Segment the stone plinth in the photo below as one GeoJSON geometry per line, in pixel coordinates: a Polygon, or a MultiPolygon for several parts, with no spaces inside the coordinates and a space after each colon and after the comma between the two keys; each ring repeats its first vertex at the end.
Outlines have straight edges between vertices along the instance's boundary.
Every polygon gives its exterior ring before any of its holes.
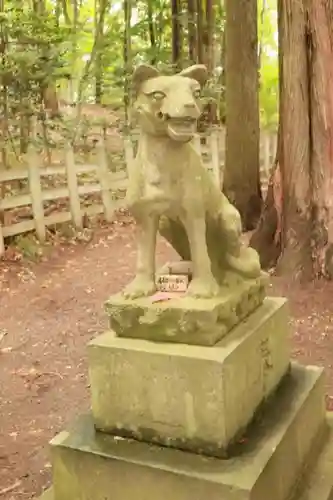
{"type": "Polygon", "coordinates": [[[131,440],[117,438],[94,431],[93,420],[89,417],[83,417],[67,432],[63,432],[52,441],[53,472],[53,493],[49,493],[51,500],[199,500],[205,498],[212,500],[266,500],[270,498],[277,500],[288,500],[308,462],[310,456],[317,456],[321,444],[327,436],[327,426],[325,422],[324,383],[322,370],[294,365],[290,373],[266,409],[260,421],[250,429],[245,439],[235,451],[235,456],[225,461],[131,440]]]}
{"type": "Polygon", "coordinates": [[[287,304],[284,299],[265,299],[261,306],[214,347],[156,343],[135,339],[118,338],[113,332],[107,332],[91,342],[88,351],[93,413],[96,427],[103,431],[215,456],[225,456],[229,446],[245,429],[262,403],[272,393],[288,370],[290,361],[290,349],[287,304]]]}
{"type": "Polygon", "coordinates": [[[237,280],[230,272],[230,277],[225,286],[221,288],[221,295],[211,299],[195,299],[188,297],[178,297],[174,299],[160,302],[153,302],[152,297],[147,297],[130,300],[125,298],[120,294],[111,297],[105,304],[105,308],[110,320],[110,327],[119,337],[138,338],[163,342],[193,344],[210,346],[215,344],[222,338],[236,325],[262,304],[265,296],[265,287],[267,283],[267,278],[265,274],[256,279],[250,280],[237,280]]]}

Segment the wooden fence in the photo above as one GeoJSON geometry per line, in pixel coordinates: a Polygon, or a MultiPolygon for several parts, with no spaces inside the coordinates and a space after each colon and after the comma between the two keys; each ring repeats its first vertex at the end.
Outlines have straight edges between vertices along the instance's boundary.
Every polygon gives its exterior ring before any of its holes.
{"type": "MultiPolygon", "coordinates": [[[[28,220],[2,225],[0,221],[0,256],[5,251],[4,238],[35,230],[39,239],[42,243],[46,237],[46,228],[53,225],[71,221],[78,230],[83,227],[83,217],[95,215],[103,213],[107,221],[111,220],[115,211],[124,205],[124,200],[117,198],[116,193],[120,191],[126,192],[128,179],[126,169],[115,172],[109,171],[104,143],[100,142],[97,146],[97,165],[91,164],[79,164],[75,162],[73,149],[69,147],[65,148],[64,164],[60,165],[44,167],[40,166],[40,159],[35,149],[31,147],[27,156],[27,166],[10,170],[0,170],[0,188],[3,183],[15,181],[26,181],[28,185],[28,192],[13,195],[12,193],[0,200],[0,213],[26,206],[31,206],[31,216],[28,220]],[[46,215],[43,203],[67,198],[69,203],[69,211],[57,212],[46,215]],[[64,176],[66,180],[66,186],[43,189],[43,178],[52,176],[64,176]],[[81,196],[99,194],[101,199],[102,203],[93,202],[90,206],[83,206],[81,196]],[[79,178],[85,174],[94,174],[97,182],[91,182],[80,185],[79,178]]],[[[221,186],[223,182],[224,149],[224,134],[219,131],[215,131],[208,136],[195,136],[195,146],[201,153],[206,168],[210,170],[216,182],[221,186]]],[[[270,167],[275,157],[276,139],[270,134],[263,134],[261,138],[260,158],[262,190],[266,193],[270,167]]],[[[129,164],[133,159],[135,148],[135,140],[125,139],[125,163],[129,164]]]]}
{"type": "Polygon", "coordinates": [[[114,199],[111,193],[127,189],[127,174],[125,170],[118,172],[112,172],[108,170],[106,154],[104,146],[100,143],[97,147],[98,165],[88,164],[75,164],[73,149],[69,146],[65,151],[65,158],[64,165],[44,167],[40,167],[40,162],[36,151],[32,147],[27,155],[27,167],[0,171],[0,183],[16,181],[28,181],[28,193],[11,195],[7,196],[0,200],[0,213],[8,210],[31,205],[32,218],[17,223],[0,226],[0,256],[5,251],[4,238],[35,230],[38,237],[41,242],[45,241],[46,235],[46,227],[70,221],[79,229],[83,227],[83,217],[86,215],[90,216],[104,213],[105,219],[110,221],[115,210],[123,206],[123,200],[114,199]],[[69,198],[69,211],[56,212],[46,216],[44,212],[44,203],[58,199],[69,198]],[[43,178],[50,176],[66,176],[66,186],[42,190],[43,178]],[[80,197],[90,195],[100,193],[102,203],[95,203],[83,208],[80,197]],[[95,174],[97,182],[91,182],[79,185],[79,177],[83,174],[95,174]]]}

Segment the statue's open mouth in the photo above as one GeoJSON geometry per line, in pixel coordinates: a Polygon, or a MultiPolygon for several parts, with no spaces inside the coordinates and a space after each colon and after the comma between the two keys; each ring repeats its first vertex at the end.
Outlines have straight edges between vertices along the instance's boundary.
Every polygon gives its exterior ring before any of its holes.
{"type": "Polygon", "coordinates": [[[197,121],[196,119],[191,117],[179,118],[175,118],[169,117],[167,120],[168,132],[169,136],[174,140],[184,142],[191,140],[196,131],[196,127],[197,121]]]}

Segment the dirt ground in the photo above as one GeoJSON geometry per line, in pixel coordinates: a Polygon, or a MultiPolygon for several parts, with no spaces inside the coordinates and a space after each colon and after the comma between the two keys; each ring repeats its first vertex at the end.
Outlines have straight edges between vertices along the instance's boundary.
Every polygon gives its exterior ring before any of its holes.
{"type": "MultiPolygon", "coordinates": [[[[89,407],[89,390],[87,376],[86,343],[107,326],[101,305],[109,295],[119,290],[133,276],[135,261],[135,232],[133,226],[124,222],[98,229],[90,243],[74,245],[58,246],[44,262],[29,265],[15,262],[0,264],[0,436],[0,500],[21,500],[34,498],[49,484],[51,476],[47,442],[58,432],[63,429],[67,422],[89,407]]],[[[294,357],[303,363],[317,364],[327,369],[327,396],[328,407],[333,401],[333,317],[332,313],[333,283],[320,283],[304,286],[288,284],[284,279],[272,278],[271,295],[285,295],[290,299],[294,357]]],[[[173,254],[164,242],[158,242],[158,259],[162,263],[173,254]]]]}

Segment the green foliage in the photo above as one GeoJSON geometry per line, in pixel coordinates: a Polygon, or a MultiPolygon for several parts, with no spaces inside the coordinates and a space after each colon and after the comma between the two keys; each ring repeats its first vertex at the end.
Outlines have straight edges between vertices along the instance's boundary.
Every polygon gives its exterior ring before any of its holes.
{"type": "MultiPolygon", "coordinates": [[[[93,102],[98,99],[100,103],[117,107],[123,106],[126,83],[133,65],[143,62],[152,63],[164,70],[175,71],[171,64],[171,28],[172,24],[170,4],[168,0],[131,1],[131,11],[129,59],[124,62],[124,21],[123,4],[108,0],[42,0],[27,2],[23,0],[6,0],[0,18],[0,103],[9,123],[8,134],[11,141],[21,140],[22,130],[27,127],[26,117],[38,111],[44,113],[45,89],[57,90],[58,96],[73,101],[93,102]]],[[[278,116],[278,69],[276,31],[276,0],[259,0],[258,24],[261,49],[260,88],[261,123],[266,127],[276,127],[278,116]]],[[[190,64],[188,54],[188,28],[189,18],[186,5],[182,4],[180,15],[182,45],[184,66],[190,64]]],[[[208,100],[213,98],[219,102],[219,109],[223,109],[223,79],[213,74],[210,78],[206,93],[208,100]]],[[[215,6],[215,39],[217,48],[223,41],[224,17],[223,6],[215,6]]],[[[217,67],[223,65],[223,49],[215,61],[217,67]]]]}
{"type": "Polygon", "coordinates": [[[258,5],[258,29],[261,59],[260,76],[260,104],[261,122],[263,127],[268,128],[276,129],[278,122],[278,54],[277,31],[277,4],[276,0],[259,0],[258,5]]]}
{"type": "Polygon", "coordinates": [[[260,100],[261,121],[264,128],[271,129],[276,129],[278,122],[278,65],[277,60],[271,57],[264,57],[263,62],[261,67],[260,100]]]}
{"type": "Polygon", "coordinates": [[[29,10],[24,10],[15,5],[18,2],[5,2],[6,11],[2,13],[1,26],[2,30],[3,56],[0,63],[0,77],[10,90],[28,92],[28,89],[35,90],[36,86],[45,85],[57,78],[69,72],[69,67],[66,71],[63,55],[64,51],[64,43],[68,36],[68,28],[57,26],[56,20],[52,12],[47,10],[41,13],[29,10]]]}

